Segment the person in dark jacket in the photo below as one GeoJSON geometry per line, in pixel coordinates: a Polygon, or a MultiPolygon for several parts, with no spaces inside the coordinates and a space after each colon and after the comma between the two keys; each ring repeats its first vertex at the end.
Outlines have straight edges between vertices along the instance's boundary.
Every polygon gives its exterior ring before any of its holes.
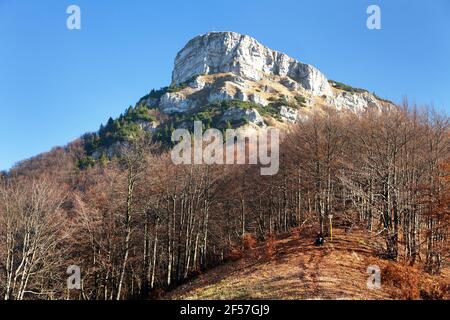
{"type": "Polygon", "coordinates": [[[320,246],[322,246],[324,242],[324,238],[322,233],[320,232],[319,232],[316,237],[315,244],[315,245],[320,246]]]}

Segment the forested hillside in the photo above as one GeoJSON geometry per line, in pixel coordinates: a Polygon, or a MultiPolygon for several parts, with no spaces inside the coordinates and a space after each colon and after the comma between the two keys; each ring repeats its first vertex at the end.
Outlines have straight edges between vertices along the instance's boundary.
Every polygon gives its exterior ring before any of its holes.
{"type": "Polygon", "coordinates": [[[330,214],[352,233],[354,229],[367,230],[375,236],[373,245],[380,242],[377,258],[404,263],[435,276],[448,267],[449,241],[450,172],[449,127],[448,118],[431,111],[409,107],[406,102],[401,108],[369,109],[361,113],[339,112],[331,108],[318,109],[307,118],[286,130],[280,149],[280,171],[276,176],[262,177],[257,166],[243,165],[173,165],[167,149],[140,130],[126,124],[128,117],[150,116],[139,109],[130,109],[117,121],[112,120],[88,141],[85,137],[64,147],[25,161],[0,177],[0,293],[3,299],[114,299],[155,297],[157,292],[167,291],[220,264],[243,256],[247,242],[263,243],[302,228],[311,228],[328,236],[330,214]],[[118,141],[116,153],[90,163],[91,152],[88,147],[108,139],[118,141]],[[80,266],[83,280],[81,290],[67,290],[67,268],[72,265],[80,266]]]}

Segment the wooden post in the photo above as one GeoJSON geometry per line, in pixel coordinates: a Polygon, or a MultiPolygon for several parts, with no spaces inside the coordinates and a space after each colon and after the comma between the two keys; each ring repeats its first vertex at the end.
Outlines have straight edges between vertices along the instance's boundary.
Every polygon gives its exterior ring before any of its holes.
{"type": "Polygon", "coordinates": [[[330,221],[330,242],[334,241],[333,240],[333,234],[332,221],[333,215],[331,214],[329,214],[328,217],[330,221]]]}

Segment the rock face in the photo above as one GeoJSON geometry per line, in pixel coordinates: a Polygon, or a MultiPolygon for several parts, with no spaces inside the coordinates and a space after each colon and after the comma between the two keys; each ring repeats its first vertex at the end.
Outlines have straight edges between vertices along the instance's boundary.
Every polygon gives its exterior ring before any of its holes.
{"type": "Polygon", "coordinates": [[[361,112],[369,108],[380,108],[381,104],[373,95],[367,92],[361,93],[350,93],[345,91],[337,94],[333,97],[328,97],[326,100],[329,105],[334,106],[339,110],[349,110],[356,113],[361,112]]]}
{"type": "Polygon", "coordinates": [[[253,124],[259,127],[265,127],[266,125],[263,119],[260,115],[256,109],[253,109],[245,110],[238,108],[230,108],[224,113],[222,117],[222,121],[237,121],[242,119],[246,119],[248,122],[253,124]]]}
{"type": "Polygon", "coordinates": [[[189,101],[191,100],[185,98],[182,94],[176,93],[165,93],[161,98],[159,103],[159,107],[163,112],[168,114],[176,112],[183,112],[187,110],[187,109],[191,107],[195,107],[196,104],[195,101],[189,101]]]}
{"type": "Polygon", "coordinates": [[[293,123],[297,122],[298,116],[298,110],[296,110],[290,107],[286,106],[281,106],[280,111],[280,115],[283,121],[291,123],[293,123]]]}
{"type": "Polygon", "coordinates": [[[268,76],[273,75],[284,77],[288,77],[297,82],[299,86],[317,96],[326,95],[332,95],[332,91],[326,77],[318,70],[312,66],[298,61],[283,53],[269,49],[251,37],[232,32],[213,32],[193,38],[178,54],[175,60],[175,66],[172,76],[172,83],[181,84],[186,82],[198,75],[225,73],[232,73],[252,81],[258,81],[268,76]]]}
{"type": "MultiPolygon", "coordinates": [[[[268,126],[283,126],[306,121],[314,108],[330,107],[339,110],[358,113],[370,108],[383,108],[389,103],[362,89],[357,90],[349,86],[330,81],[315,67],[298,61],[283,53],[267,48],[251,37],[231,32],[214,32],[198,36],[188,42],[176,56],[171,85],[145,97],[142,101],[150,107],[160,109],[164,119],[159,125],[162,129],[167,119],[176,120],[178,126],[187,126],[196,112],[201,112],[203,116],[209,116],[210,121],[228,122],[237,127],[258,129],[268,126]],[[220,112],[215,109],[218,105],[222,105],[220,112]]],[[[144,128],[151,132],[157,131],[158,128],[148,127],[144,128]]]]}

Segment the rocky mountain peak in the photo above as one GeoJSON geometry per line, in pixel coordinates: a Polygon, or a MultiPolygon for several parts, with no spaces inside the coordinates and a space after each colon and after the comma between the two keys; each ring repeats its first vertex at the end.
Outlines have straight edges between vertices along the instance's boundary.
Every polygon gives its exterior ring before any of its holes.
{"type": "Polygon", "coordinates": [[[186,126],[193,119],[201,119],[215,126],[223,127],[228,121],[235,127],[250,125],[258,128],[267,126],[289,125],[308,118],[315,108],[329,107],[344,111],[361,112],[369,108],[379,108],[387,102],[363,89],[354,88],[339,82],[328,80],[323,73],[311,65],[303,63],[281,52],[273,50],[263,45],[252,37],[233,32],[211,32],[193,38],[176,55],[171,85],[151,92],[139,101],[151,108],[156,109],[164,115],[164,120],[152,126],[150,130],[154,131],[166,126],[168,121],[181,126],[186,126]]]}
{"type": "Polygon", "coordinates": [[[225,73],[232,73],[247,80],[258,81],[269,76],[288,77],[297,82],[299,86],[316,96],[331,95],[332,91],[327,79],[319,70],[312,66],[298,61],[283,53],[271,49],[263,45],[252,37],[233,32],[211,32],[194,38],[177,54],[172,79],[173,84],[178,85],[187,81],[198,75],[207,75],[225,73]]]}

